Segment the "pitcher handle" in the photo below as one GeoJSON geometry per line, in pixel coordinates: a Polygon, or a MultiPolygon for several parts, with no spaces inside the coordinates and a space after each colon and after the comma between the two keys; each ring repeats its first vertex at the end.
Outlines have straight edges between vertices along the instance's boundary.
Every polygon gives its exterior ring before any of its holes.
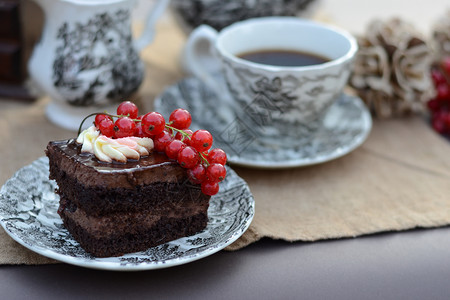
{"type": "Polygon", "coordinates": [[[156,22],[164,12],[169,4],[170,0],[157,0],[152,9],[149,13],[146,19],[146,23],[143,31],[140,37],[135,40],[134,45],[136,50],[140,52],[153,40],[155,32],[155,26],[156,22]]]}

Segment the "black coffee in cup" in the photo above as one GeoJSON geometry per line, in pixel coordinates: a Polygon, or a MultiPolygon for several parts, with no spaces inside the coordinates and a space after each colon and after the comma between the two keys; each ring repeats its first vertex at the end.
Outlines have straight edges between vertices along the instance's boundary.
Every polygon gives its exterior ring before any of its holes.
{"type": "Polygon", "coordinates": [[[268,65],[279,66],[292,66],[290,67],[307,66],[321,64],[330,61],[328,58],[311,53],[293,50],[286,50],[271,49],[267,50],[261,50],[242,53],[237,55],[239,58],[247,60],[256,63],[268,65]]]}

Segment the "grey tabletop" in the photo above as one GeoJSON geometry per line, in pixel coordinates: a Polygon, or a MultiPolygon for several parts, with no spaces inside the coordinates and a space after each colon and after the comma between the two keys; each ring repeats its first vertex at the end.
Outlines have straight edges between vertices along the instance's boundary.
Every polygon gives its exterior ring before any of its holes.
{"type": "Polygon", "coordinates": [[[332,240],[312,243],[290,243],[266,239],[235,252],[222,251],[206,258],[180,266],[164,269],[136,272],[121,272],[92,270],[65,264],[32,266],[0,266],[0,299],[190,299],[391,299],[450,299],[450,228],[438,228],[379,234],[351,239],[332,240]]]}

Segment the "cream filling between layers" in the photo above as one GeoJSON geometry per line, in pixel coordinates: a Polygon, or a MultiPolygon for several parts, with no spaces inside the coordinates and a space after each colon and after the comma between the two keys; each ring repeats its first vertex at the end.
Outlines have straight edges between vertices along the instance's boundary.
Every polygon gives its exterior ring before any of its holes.
{"type": "Polygon", "coordinates": [[[97,130],[95,126],[91,126],[80,133],[76,140],[77,143],[82,144],[81,152],[88,152],[93,154],[101,161],[111,163],[113,160],[124,163],[129,159],[139,160],[140,156],[145,156],[150,154],[154,147],[153,141],[151,138],[141,137],[129,137],[113,139],[103,135],[97,130]]]}

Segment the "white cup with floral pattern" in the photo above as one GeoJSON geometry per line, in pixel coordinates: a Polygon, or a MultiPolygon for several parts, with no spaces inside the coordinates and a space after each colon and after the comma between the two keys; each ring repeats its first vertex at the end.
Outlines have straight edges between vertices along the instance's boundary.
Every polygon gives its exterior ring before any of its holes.
{"type": "Polygon", "coordinates": [[[218,106],[225,104],[229,106],[238,118],[250,120],[249,127],[261,136],[270,138],[285,137],[293,138],[305,132],[299,128],[310,128],[319,119],[341,94],[351,72],[351,65],[358,48],[355,38],[345,31],[328,25],[294,17],[264,17],[237,22],[218,32],[207,25],[203,25],[194,30],[187,41],[183,55],[183,63],[186,69],[210,87],[218,96],[218,106]],[[325,62],[311,65],[293,66],[284,66],[252,62],[239,56],[245,53],[273,50],[308,53],[326,58],[325,62]],[[226,85],[218,80],[217,73],[225,79],[226,85]]]}

